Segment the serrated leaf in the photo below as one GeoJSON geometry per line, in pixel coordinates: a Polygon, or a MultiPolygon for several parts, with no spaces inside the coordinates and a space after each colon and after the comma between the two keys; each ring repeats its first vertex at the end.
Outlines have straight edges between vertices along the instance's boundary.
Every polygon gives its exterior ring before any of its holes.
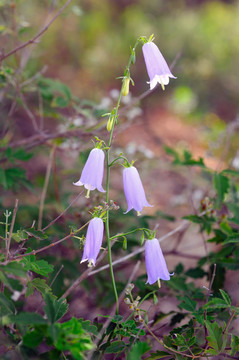
{"type": "Polygon", "coordinates": [[[111,354],[112,353],[119,353],[123,351],[126,345],[125,344],[123,341],[115,341],[113,342],[106,348],[105,353],[111,354]]]}
{"type": "Polygon", "coordinates": [[[14,314],[15,312],[15,308],[13,302],[9,299],[2,293],[0,293],[0,317],[2,317],[10,314],[14,314]]]}
{"type": "Polygon", "coordinates": [[[216,207],[219,208],[221,207],[222,203],[224,200],[224,198],[229,189],[229,179],[225,176],[220,173],[215,173],[214,175],[213,184],[214,182],[214,187],[217,193],[216,202],[216,207]]]}
{"type": "Polygon", "coordinates": [[[27,283],[27,288],[26,295],[24,296],[28,297],[28,296],[33,294],[34,290],[35,289],[41,293],[43,295],[44,295],[48,292],[51,292],[51,288],[46,284],[46,280],[44,279],[36,278],[27,283]]]}
{"type": "Polygon", "coordinates": [[[88,320],[84,321],[82,318],[78,319],[78,320],[81,324],[83,329],[88,332],[94,335],[97,335],[98,333],[97,328],[96,326],[91,324],[90,320],[88,320]]]}
{"type": "Polygon", "coordinates": [[[192,312],[194,312],[196,310],[197,302],[187,297],[180,298],[181,302],[182,301],[179,305],[179,307],[189,311],[192,312]]]}
{"type": "Polygon", "coordinates": [[[227,305],[228,303],[229,307],[231,305],[231,301],[229,296],[224,290],[220,289],[219,290],[223,298],[227,305]]]}
{"type": "Polygon", "coordinates": [[[64,351],[69,351],[74,359],[78,360],[82,360],[83,356],[83,352],[87,350],[91,350],[94,346],[90,337],[84,330],[81,324],[77,319],[73,317],[69,321],[62,323],[56,323],[50,327],[49,326],[50,333],[48,333],[52,336],[54,343],[55,347],[59,350],[64,351]]]}
{"type": "Polygon", "coordinates": [[[235,335],[232,334],[231,337],[231,355],[234,356],[238,351],[239,353],[239,337],[235,335]]]}
{"type": "Polygon", "coordinates": [[[34,228],[30,228],[28,229],[24,229],[24,232],[26,232],[28,236],[31,236],[35,238],[40,240],[44,240],[48,238],[48,236],[41,231],[39,230],[35,230],[34,228]]]}
{"type": "Polygon", "coordinates": [[[20,242],[26,239],[27,239],[28,236],[27,235],[23,230],[18,230],[17,232],[12,234],[12,238],[17,242],[19,243],[20,242]]]}
{"type": "Polygon", "coordinates": [[[53,266],[46,261],[44,260],[35,260],[35,256],[31,255],[28,256],[23,258],[23,259],[19,262],[24,264],[24,268],[29,271],[32,271],[38,274],[45,276],[49,275],[47,274],[53,271],[53,266]]]}
{"type": "Polygon", "coordinates": [[[36,313],[24,312],[22,312],[14,316],[10,316],[9,319],[10,323],[15,323],[21,325],[31,325],[46,324],[46,320],[40,315],[36,313]]]}
{"type": "Polygon", "coordinates": [[[142,355],[143,355],[150,350],[150,346],[145,342],[137,342],[137,343],[133,345],[129,354],[127,357],[127,360],[133,360],[137,359],[138,360],[142,359],[142,355]]]}
{"type": "Polygon", "coordinates": [[[203,308],[208,310],[212,309],[216,309],[216,308],[220,309],[227,308],[229,307],[227,303],[226,303],[224,299],[216,298],[211,299],[206,305],[205,304],[203,308]]]}
{"type": "Polygon", "coordinates": [[[207,320],[206,321],[206,326],[209,332],[209,336],[207,336],[207,338],[209,345],[210,346],[218,353],[224,350],[224,345],[225,341],[224,337],[223,330],[216,322],[212,323],[207,320]]]}
{"type": "Polygon", "coordinates": [[[171,354],[165,351],[156,351],[155,353],[151,353],[150,356],[145,359],[146,360],[156,360],[161,359],[167,357],[169,357],[171,354]]]}
{"type": "Polygon", "coordinates": [[[46,314],[48,319],[52,324],[60,319],[67,311],[69,306],[64,299],[58,299],[53,295],[49,293],[46,293],[44,297],[45,303],[44,310],[46,314]]]}
{"type": "Polygon", "coordinates": [[[14,275],[21,277],[25,277],[26,275],[27,270],[25,269],[24,268],[23,264],[13,261],[15,262],[10,262],[10,263],[4,266],[0,266],[0,271],[1,271],[14,275]]]}

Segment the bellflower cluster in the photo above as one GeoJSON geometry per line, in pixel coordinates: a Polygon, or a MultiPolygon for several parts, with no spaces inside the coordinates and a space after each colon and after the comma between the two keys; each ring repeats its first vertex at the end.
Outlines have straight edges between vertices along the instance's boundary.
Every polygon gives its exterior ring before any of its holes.
{"type": "Polygon", "coordinates": [[[163,56],[157,46],[151,41],[149,41],[143,45],[142,49],[146,66],[147,70],[150,80],[149,82],[150,86],[150,90],[154,89],[158,82],[161,85],[164,91],[164,85],[168,85],[169,81],[169,78],[177,78],[172,75],[172,74],[163,56]]]}
{"type": "Polygon", "coordinates": [[[95,266],[97,256],[98,256],[100,249],[102,245],[104,226],[103,220],[102,219],[98,217],[94,217],[94,218],[90,220],[87,231],[83,255],[81,262],[81,263],[88,260],[90,267],[91,265],[95,266]]]}
{"type": "Polygon", "coordinates": [[[102,186],[104,167],[104,161],[105,155],[102,149],[96,148],[95,148],[91,150],[91,151],[83,169],[81,176],[79,181],[73,184],[77,186],[81,186],[84,185],[84,187],[88,190],[87,193],[86,197],[89,198],[89,194],[91,190],[95,190],[97,187],[97,190],[101,192],[105,192],[105,191],[102,186]]]}
{"type": "Polygon", "coordinates": [[[164,280],[170,280],[170,275],[174,275],[169,273],[160,245],[158,239],[155,238],[150,240],[146,240],[145,247],[145,260],[147,273],[148,277],[147,282],[151,285],[157,281],[161,279],[164,280]]]}
{"type": "Polygon", "coordinates": [[[137,170],[134,166],[131,166],[129,167],[124,168],[123,173],[123,181],[125,196],[127,201],[128,207],[126,213],[128,213],[131,209],[135,209],[139,215],[144,206],[152,207],[151,206],[146,199],[145,193],[139,174],[137,170]]]}
{"type": "MultiPolygon", "coordinates": [[[[131,56],[122,81],[122,86],[117,105],[110,114],[107,124],[107,129],[110,133],[107,149],[108,154],[107,159],[107,168],[109,169],[111,165],[120,159],[125,159],[123,174],[123,183],[124,191],[127,203],[127,209],[126,213],[133,209],[137,211],[139,216],[144,207],[151,207],[146,198],[145,193],[138,171],[132,164],[130,165],[127,159],[121,155],[110,163],[109,160],[109,151],[111,147],[114,126],[117,119],[121,95],[125,96],[128,94],[130,81],[134,84],[130,76],[129,65],[135,61],[135,47],[131,52],[131,56]]],[[[109,254],[109,262],[114,292],[115,292],[116,302],[118,301],[118,297],[114,279],[111,256],[111,252],[109,230],[108,226],[109,222],[109,210],[111,210],[109,200],[109,170],[107,172],[107,185],[106,206],[103,212],[99,208],[93,215],[94,217],[90,220],[86,235],[86,239],[82,258],[81,262],[88,261],[90,266],[94,266],[102,244],[104,228],[104,223],[101,217],[106,213],[107,233],[107,242],[109,254]]],[[[169,83],[169,78],[176,78],[171,72],[163,56],[158,48],[152,41],[152,35],[148,41],[143,36],[136,41],[136,46],[141,39],[144,43],[142,49],[145,62],[150,81],[149,82],[151,91],[158,83],[163,87],[169,83]]],[[[79,186],[83,186],[87,189],[87,193],[86,197],[89,197],[90,191],[96,189],[101,192],[105,192],[102,186],[105,156],[104,151],[100,148],[102,140],[96,140],[100,142],[90,153],[82,172],[80,179],[74,185],[79,186]]],[[[151,240],[146,240],[145,247],[145,260],[147,273],[148,277],[147,281],[150,285],[161,280],[170,280],[171,275],[168,270],[159,242],[155,237],[155,233],[149,233],[148,237],[151,240]]],[[[135,307],[137,313],[138,300],[132,303],[128,297],[126,301],[135,307]]]]}

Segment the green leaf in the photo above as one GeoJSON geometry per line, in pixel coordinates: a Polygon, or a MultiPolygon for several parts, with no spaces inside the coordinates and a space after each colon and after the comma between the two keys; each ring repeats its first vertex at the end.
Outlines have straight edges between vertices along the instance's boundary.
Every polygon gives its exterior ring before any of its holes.
{"type": "Polygon", "coordinates": [[[5,169],[4,171],[1,167],[0,169],[0,184],[2,184],[5,190],[6,189],[8,188],[7,180],[6,178],[5,169]]]}
{"type": "Polygon", "coordinates": [[[4,266],[0,266],[0,271],[7,272],[7,273],[21,277],[25,277],[26,275],[27,270],[25,269],[24,268],[23,264],[14,261],[4,266]]]}
{"type": "Polygon", "coordinates": [[[238,351],[239,353],[239,337],[235,335],[232,334],[231,337],[231,355],[234,356],[238,351]]]}
{"type": "Polygon", "coordinates": [[[35,256],[31,255],[28,256],[23,258],[23,259],[19,262],[24,264],[24,268],[29,271],[32,271],[38,274],[45,276],[49,275],[47,274],[53,271],[53,266],[44,260],[35,260],[35,256]]]}
{"type": "Polygon", "coordinates": [[[51,288],[46,284],[46,280],[44,279],[36,278],[27,283],[27,288],[26,295],[24,296],[28,297],[28,296],[33,294],[34,290],[35,289],[41,293],[43,295],[44,295],[48,292],[51,292],[51,288]]]}
{"type": "Polygon", "coordinates": [[[222,203],[224,200],[224,198],[229,189],[229,179],[225,176],[220,173],[216,173],[215,172],[213,181],[214,183],[214,187],[217,193],[216,203],[216,207],[219,208],[221,208],[222,203]]]}
{"type": "Polygon", "coordinates": [[[6,156],[8,159],[8,161],[13,162],[16,160],[26,161],[30,159],[30,158],[34,155],[30,153],[26,153],[24,149],[20,148],[15,151],[11,148],[7,148],[5,151],[6,156]]]}
{"type": "Polygon", "coordinates": [[[69,100],[63,97],[59,96],[58,96],[51,102],[51,106],[54,107],[58,107],[63,108],[68,106],[69,104],[69,100]]]}
{"type": "Polygon", "coordinates": [[[32,331],[27,333],[23,336],[23,344],[28,347],[31,348],[35,348],[40,344],[41,344],[44,338],[45,334],[37,329],[36,329],[32,331]]]}
{"type": "Polygon", "coordinates": [[[142,359],[142,355],[149,351],[150,350],[150,346],[145,342],[137,342],[137,343],[133,345],[129,354],[127,357],[127,360],[133,360],[137,359],[138,360],[142,359]]]}
{"type": "Polygon", "coordinates": [[[84,351],[93,349],[94,346],[90,337],[84,330],[81,324],[77,319],[73,317],[69,321],[62,323],[56,323],[49,328],[49,334],[52,338],[55,346],[58,350],[63,351],[69,351],[74,359],[78,360],[82,360],[83,356],[82,356],[84,351]]]}
{"type": "Polygon", "coordinates": [[[2,317],[10,314],[14,314],[15,312],[15,308],[13,302],[9,299],[2,293],[0,293],[0,317],[2,317]]]}
{"type": "Polygon", "coordinates": [[[17,230],[17,232],[12,234],[12,238],[17,242],[19,243],[20,242],[28,238],[27,234],[22,230],[17,230]]]}
{"type": "Polygon", "coordinates": [[[83,329],[89,333],[94,334],[92,335],[97,335],[98,333],[97,328],[96,326],[91,324],[90,320],[88,320],[84,321],[81,317],[79,320],[78,318],[79,323],[81,323],[83,329]]]}
{"type": "Polygon", "coordinates": [[[169,357],[171,354],[167,352],[163,351],[156,351],[155,353],[151,353],[150,356],[145,359],[146,360],[156,360],[161,359],[167,357],[169,357]]]}
{"type": "Polygon", "coordinates": [[[28,229],[24,229],[24,232],[26,232],[28,236],[31,236],[37,239],[42,240],[46,239],[49,237],[41,231],[39,230],[35,230],[34,228],[30,228],[28,229]]]}
{"type": "Polygon", "coordinates": [[[119,353],[123,351],[126,345],[125,344],[123,341],[115,341],[113,342],[106,348],[105,352],[109,354],[112,353],[119,353]]]}
{"type": "Polygon", "coordinates": [[[224,290],[220,289],[219,290],[225,302],[230,306],[231,305],[231,301],[229,296],[224,290]]]}
{"type": "Polygon", "coordinates": [[[184,297],[179,299],[183,301],[179,304],[179,307],[191,312],[194,312],[196,310],[197,302],[187,297],[184,297]]]}
{"type": "Polygon", "coordinates": [[[199,160],[196,160],[192,158],[192,154],[189,151],[185,150],[184,151],[182,155],[172,148],[167,146],[164,146],[164,149],[167,154],[172,156],[174,157],[173,164],[177,165],[192,166],[196,166],[205,167],[205,165],[203,160],[204,159],[200,157],[199,160]]]}
{"type": "Polygon", "coordinates": [[[224,299],[216,298],[211,299],[206,305],[205,304],[203,308],[208,310],[213,309],[211,310],[216,309],[218,308],[219,309],[227,308],[229,307],[227,303],[226,303],[224,299]]]}
{"type": "Polygon", "coordinates": [[[206,273],[202,268],[198,267],[194,268],[190,268],[190,269],[186,271],[185,275],[193,278],[201,278],[207,275],[207,271],[206,273]]]}
{"type": "Polygon", "coordinates": [[[21,325],[31,325],[46,324],[46,320],[40,315],[36,313],[24,312],[22,312],[14,316],[10,316],[9,318],[10,322],[15,323],[21,325]]]}
{"type": "Polygon", "coordinates": [[[58,299],[54,296],[48,293],[46,293],[44,297],[45,303],[46,304],[44,308],[44,310],[46,314],[48,319],[52,324],[60,319],[67,311],[69,306],[64,299],[58,299]]]}
{"type": "Polygon", "coordinates": [[[218,353],[221,351],[223,351],[225,346],[225,341],[224,337],[223,330],[216,322],[212,323],[207,320],[206,321],[206,326],[209,332],[209,336],[207,338],[209,345],[210,346],[218,353]]]}
{"type": "Polygon", "coordinates": [[[196,215],[187,215],[189,216],[185,216],[182,218],[190,221],[194,223],[201,224],[203,222],[202,217],[200,217],[196,215]]]}

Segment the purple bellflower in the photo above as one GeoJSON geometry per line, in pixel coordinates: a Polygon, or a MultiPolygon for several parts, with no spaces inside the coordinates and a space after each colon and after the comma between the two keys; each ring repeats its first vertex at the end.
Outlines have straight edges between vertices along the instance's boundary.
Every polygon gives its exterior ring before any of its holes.
{"type": "Polygon", "coordinates": [[[105,156],[104,151],[98,148],[95,148],[91,150],[91,151],[83,169],[81,176],[79,181],[73,184],[77,186],[81,186],[84,185],[84,187],[88,190],[87,193],[86,197],[89,198],[89,195],[90,191],[96,189],[101,192],[105,192],[105,191],[102,186],[103,175],[104,169],[104,160],[105,156]]]}
{"type": "Polygon", "coordinates": [[[103,238],[104,224],[102,219],[98,217],[93,217],[95,218],[91,219],[87,230],[85,243],[83,255],[81,262],[81,263],[88,260],[89,264],[89,266],[95,266],[97,256],[98,256],[102,243],[103,238]]]}
{"type": "Polygon", "coordinates": [[[123,173],[123,181],[125,196],[127,201],[128,207],[126,213],[128,213],[131,209],[135,209],[139,215],[145,205],[150,207],[153,205],[150,205],[146,199],[145,193],[144,190],[139,174],[137,170],[134,166],[131,166],[129,167],[124,168],[123,173]]]}
{"type": "Polygon", "coordinates": [[[154,88],[157,84],[157,83],[161,84],[163,91],[164,89],[164,85],[168,85],[169,81],[169,78],[173,78],[177,79],[172,74],[163,56],[157,46],[151,40],[143,45],[142,49],[146,65],[147,70],[150,80],[148,83],[150,84],[150,90],[154,89],[154,88]]]}
{"type": "Polygon", "coordinates": [[[170,275],[174,275],[168,272],[167,266],[160,246],[158,239],[155,238],[150,240],[146,240],[145,247],[145,260],[147,273],[148,277],[147,282],[151,285],[157,281],[160,285],[160,279],[165,280],[170,280],[170,275]]]}

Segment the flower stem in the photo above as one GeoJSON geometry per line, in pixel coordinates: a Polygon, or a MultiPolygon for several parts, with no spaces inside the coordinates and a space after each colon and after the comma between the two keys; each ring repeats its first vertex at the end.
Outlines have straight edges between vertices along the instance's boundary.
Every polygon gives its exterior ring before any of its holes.
{"type": "MultiPolygon", "coordinates": [[[[120,92],[116,106],[114,110],[114,114],[113,121],[110,132],[108,144],[107,154],[106,158],[107,162],[107,168],[106,191],[106,203],[110,202],[109,201],[109,187],[110,171],[110,167],[113,163],[110,163],[110,149],[112,141],[114,128],[118,115],[118,111],[120,104],[123,92],[123,82],[121,88],[120,92]]],[[[119,308],[118,295],[114,277],[113,267],[112,263],[111,240],[110,235],[109,220],[110,222],[109,210],[107,210],[106,215],[106,235],[107,239],[108,255],[109,265],[111,277],[112,284],[116,302],[116,314],[120,313],[119,312],[119,308]]],[[[132,62],[135,54],[135,50],[140,41],[140,37],[136,42],[134,47],[132,51],[126,68],[125,73],[128,72],[129,74],[129,69],[132,62]]]]}

